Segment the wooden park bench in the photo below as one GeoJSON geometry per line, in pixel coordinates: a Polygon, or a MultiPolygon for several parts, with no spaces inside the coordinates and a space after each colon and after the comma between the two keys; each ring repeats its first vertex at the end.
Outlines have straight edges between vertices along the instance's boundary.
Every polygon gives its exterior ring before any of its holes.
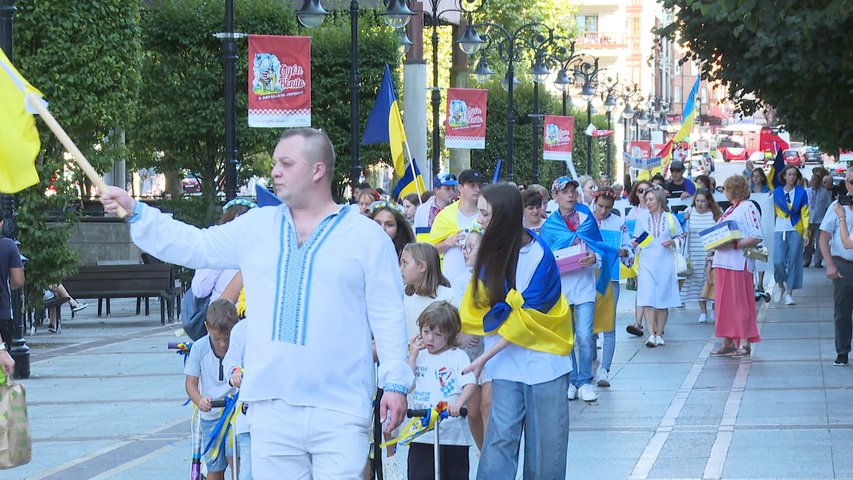
{"type": "MultiPolygon", "coordinates": [[[[139,314],[139,305],[142,298],[156,297],[160,299],[161,324],[165,324],[167,314],[170,323],[174,321],[177,296],[172,266],[165,263],[127,264],[81,266],[76,274],[63,280],[63,285],[74,298],[98,299],[98,316],[102,313],[102,300],[107,299],[107,316],[110,315],[109,298],[137,298],[137,314],[139,314]]],[[[146,316],[148,311],[146,302],[146,316]]]]}

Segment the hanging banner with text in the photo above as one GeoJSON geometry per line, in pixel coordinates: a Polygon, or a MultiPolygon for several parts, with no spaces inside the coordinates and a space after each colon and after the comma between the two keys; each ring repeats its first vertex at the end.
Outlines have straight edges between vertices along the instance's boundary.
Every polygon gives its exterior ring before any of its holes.
{"type": "Polygon", "coordinates": [[[448,88],[447,93],[447,100],[445,134],[445,148],[485,149],[487,96],[488,90],[482,89],[448,88]]]}
{"type": "Polygon", "coordinates": [[[544,115],[544,132],[543,159],[548,160],[571,161],[572,157],[574,134],[574,117],[566,116],[556,116],[544,115]]]}
{"type": "Polygon", "coordinates": [[[287,127],[307,127],[311,125],[311,70],[310,37],[259,35],[249,35],[248,46],[248,123],[250,127],[274,128],[287,127]]]}

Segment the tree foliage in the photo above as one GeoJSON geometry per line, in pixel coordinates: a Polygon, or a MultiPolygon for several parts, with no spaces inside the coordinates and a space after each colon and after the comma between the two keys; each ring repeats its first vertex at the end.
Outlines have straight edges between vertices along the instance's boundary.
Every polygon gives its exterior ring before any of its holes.
{"type": "MultiPolygon", "coordinates": [[[[484,87],[489,88],[487,111],[486,150],[472,150],[472,166],[490,177],[494,173],[498,159],[503,159],[502,177],[507,178],[507,123],[508,97],[498,80],[494,79],[484,87]]],[[[533,120],[528,115],[533,113],[533,84],[530,80],[521,82],[514,90],[514,102],[515,120],[513,132],[514,144],[513,165],[514,181],[521,183],[531,183],[533,175],[533,120]]],[[[566,115],[575,116],[575,134],[573,148],[573,161],[579,174],[587,174],[587,137],[583,132],[588,127],[586,109],[576,109],[569,107],[566,115]]],[[[563,169],[562,162],[548,161],[542,160],[542,134],[540,130],[539,167],[540,182],[547,185],[562,174],[563,169]]],[[[539,113],[545,115],[562,115],[562,100],[545,88],[540,87],[539,96],[539,113]]],[[[604,171],[604,149],[602,143],[595,140],[591,143],[593,147],[593,174],[599,174],[604,171]]],[[[597,128],[603,129],[606,125],[606,116],[593,114],[592,119],[597,128]]],[[[538,129],[544,129],[544,124],[540,120],[538,129]]],[[[611,155],[614,155],[615,148],[611,148],[611,155]]],[[[611,168],[615,171],[613,164],[611,159],[611,168]]]]}
{"type": "MultiPolygon", "coordinates": [[[[137,3],[118,0],[103,0],[96,2],[47,2],[20,0],[14,26],[15,63],[27,79],[43,93],[53,114],[93,165],[101,171],[124,154],[120,144],[110,138],[113,132],[124,130],[134,119],[140,82],[140,64],[139,17],[137,3]]],[[[49,129],[39,120],[42,151],[37,162],[40,182],[17,196],[19,205],[17,219],[20,229],[21,251],[28,259],[26,293],[30,306],[41,301],[42,292],[47,285],[59,282],[76,269],[77,257],[68,244],[75,215],[69,211],[79,196],[74,182],[83,183],[81,174],[64,160],[64,150],[49,129]],[[48,227],[47,220],[59,218],[60,222],[48,227]]]]}
{"type": "Polygon", "coordinates": [[[849,0],[831,0],[816,2],[781,0],[770,2],[755,0],[661,0],[664,7],[676,10],[673,23],[660,31],[662,35],[675,39],[689,50],[692,59],[706,66],[703,74],[705,78],[719,81],[728,88],[730,97],[744,113],[751,114],[763,104],[774,108],[779,122],[792,131],[802,134],[809,142],[818,144],[830,151],[840,148],[853,149],[853,109],[848,108],[853,96],[853,8],[849,0]]]}

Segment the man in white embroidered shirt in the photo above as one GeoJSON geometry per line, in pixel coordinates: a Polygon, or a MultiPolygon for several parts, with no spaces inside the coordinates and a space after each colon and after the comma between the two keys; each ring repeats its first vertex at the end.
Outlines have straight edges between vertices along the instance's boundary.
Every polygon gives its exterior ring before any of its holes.
{"type": "Polygon", "coordinates": [[[285,131],[274,151],[272,176],[277,195],[285,204],[255,209],[229,223],[201,230],[177,221],[129,197],[125,191],[112,186],[101,198],[108,212],[115,213],[119,205],[132,214],[129,220],[132,240],[144,250],[165,261],[194,268],[239,268],[243,275],[249,324],[240,399],[252,404],[248,412],[252,442],[252,476],[257,479],[303,478],[324,479],[359,479],[362,475],[368,450],[372,396],[375,390],[371,338],[375,339],[379,363],[379,385],[385,389],[379,412],[388,432],[401,423],[406,407],[406,395],[414,377],[406,362],[407,341],[403,321],[402,284],[393,243],[377,224],[347,205],[335,205],[330,190],[336,154],[325,132],[307,128],[285,131]]]}

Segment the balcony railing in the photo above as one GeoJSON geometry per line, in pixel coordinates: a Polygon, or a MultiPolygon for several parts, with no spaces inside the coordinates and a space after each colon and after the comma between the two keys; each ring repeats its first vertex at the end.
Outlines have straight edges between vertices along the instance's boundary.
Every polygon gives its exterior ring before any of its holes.
{"type": "Polygon", "coordinates": [[[626,47],[624,32],[604,32],[596,31],[594,32],[581,32],[576,40],[576,42],[579,47],[592,49],[599,48],[621,48],[626,47]]]}

